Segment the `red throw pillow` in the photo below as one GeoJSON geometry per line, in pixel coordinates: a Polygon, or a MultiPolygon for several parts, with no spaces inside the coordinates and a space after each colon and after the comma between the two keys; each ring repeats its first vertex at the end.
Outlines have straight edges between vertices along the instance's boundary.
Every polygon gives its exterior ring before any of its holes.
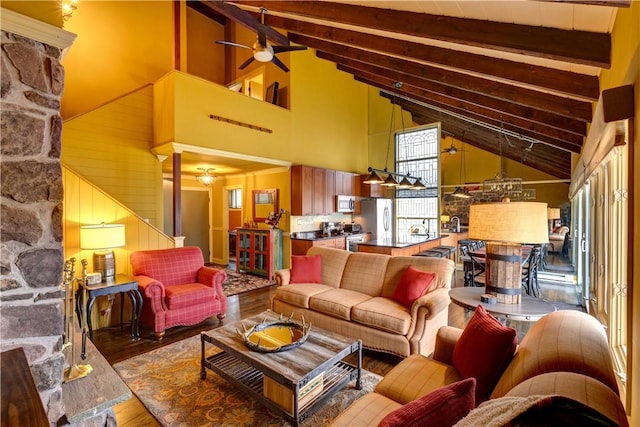
{"type": "Polygon", "coordinates": [[[409,308],[410,308],[415,300],[426,294],[435,278],[435,274],[422,271],[417,269],[410,265],[405,270],[401,277],[392,298],[409,308]]]}
{"type": "Polygon", "coordinates": [[[475,391],[476,381],[473,377],[439,388],[420,398],[408,403],[386,415],[377,427],[419,427],[428,426],[449,427],[454,425],[468,414],[475,406],[475,391]]]}
{"type": "Polygon", "coordinates": [[[454,347],[452,358],[453,365],[464,378],[474,377],[477,381],[476,388],[476,405],[488,399],[492,390],[508,364],[513,357],[517,346],[517,334],[516,330],[505,326],[485,310],[483,306],[479,304],[454,347]]]}
{"type": "Polygon", "coordinates": [[[321,271],[322,259],[320,255],[308,256],[293,255],[291,258],[291,270],[290,283],[322,283],[322,273],[321,271]]]}

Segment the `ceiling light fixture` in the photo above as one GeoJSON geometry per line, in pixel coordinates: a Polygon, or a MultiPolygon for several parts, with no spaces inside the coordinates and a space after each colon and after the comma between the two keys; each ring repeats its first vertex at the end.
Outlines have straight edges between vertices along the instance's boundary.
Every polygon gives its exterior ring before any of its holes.
{"type": "Polygon", "coordinates": [[[204,172],[196,177],[197,181],[203,185],[208,186],[212,185],[216,180],[217,178],[209,172],[216,170],[213,168],[198,168],[198,169],[203,171],[204,172]]]}
{"type": "Polygon", "coordinates": [[[78,0],[68,0],[62,2],[62,16],[64,21],[68,21],[72,16],[73,12],[77,9],[77,4],[78,0]]]}
{"type": "MultiPolygon", "coordinates": [[[[368,184],[379,184],[385,187],[396,187],[401,189],[422,190],[427,188],[423,181],[420,177],[411,176],[410,174],[404,174],[388,171],[387,167],[388,163],[390,148],[394,133],[393,129],[396,103],[395,98],[396,94],[394,93],[391,102],[392,109],[389,130],[389,135],[385,160],[385,169],[368,168],[369,176],[362,182],[368,184]]],[[[396,81],[393,86],[399,90],[402,86],[402,82],[396,81]]],[[[404,121],[401,127],[404,133],[404,121]]]]}

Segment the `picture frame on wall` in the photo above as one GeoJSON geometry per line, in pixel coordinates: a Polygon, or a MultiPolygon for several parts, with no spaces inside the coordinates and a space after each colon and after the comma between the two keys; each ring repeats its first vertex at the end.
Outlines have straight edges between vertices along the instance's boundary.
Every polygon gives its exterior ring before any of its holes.
{"type": "Polygon", "coordinates": [[[275,105],[278,105],[278,95],[279,83],[276,81],[267,87],[266,92],[265,99],[266,101],[275,105]]]}

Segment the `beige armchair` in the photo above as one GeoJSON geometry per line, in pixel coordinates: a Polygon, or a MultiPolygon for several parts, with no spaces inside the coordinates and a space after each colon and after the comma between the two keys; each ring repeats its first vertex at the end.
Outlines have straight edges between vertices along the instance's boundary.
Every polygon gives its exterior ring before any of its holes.
{"type": "Polygon", "coordinates": [[[554,232],[549,235],[549,243],[548,252],[563,253],[565,238],[566,233],[569,232],[569,227],[565,226],[560,226],[562,227],[557,228],[554,232]]]}

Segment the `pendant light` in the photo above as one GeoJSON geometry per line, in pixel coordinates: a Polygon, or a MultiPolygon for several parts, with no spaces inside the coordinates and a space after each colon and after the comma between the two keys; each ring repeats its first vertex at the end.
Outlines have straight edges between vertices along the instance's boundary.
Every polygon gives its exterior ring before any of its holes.
{"type": "Polygon", "coordinates": [[[197,181],[203,185],[208,186],[212,185],[216,180],[217,178],[209,172],[215,170],[214,168],[198,168],[198,169],[203,171],[204,172],[200,175],[196,176],[197,181]]]}

